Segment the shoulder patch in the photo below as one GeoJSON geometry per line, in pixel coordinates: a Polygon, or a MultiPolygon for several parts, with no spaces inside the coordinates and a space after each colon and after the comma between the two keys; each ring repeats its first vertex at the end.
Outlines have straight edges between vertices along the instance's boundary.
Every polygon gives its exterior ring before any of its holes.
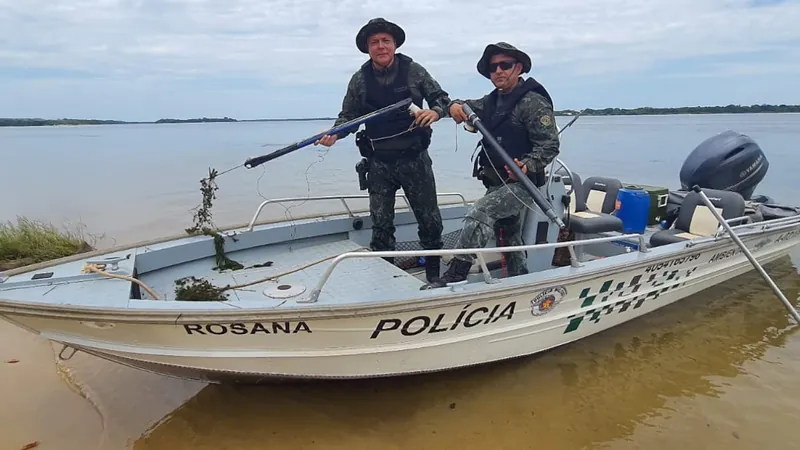
{"type": "Polygon", "coordinates": [[[543,126],[548,127],[552,125],[552,121],[550,116],[546,114],[544,115],[542,115],[539,121],[543,126]]]}

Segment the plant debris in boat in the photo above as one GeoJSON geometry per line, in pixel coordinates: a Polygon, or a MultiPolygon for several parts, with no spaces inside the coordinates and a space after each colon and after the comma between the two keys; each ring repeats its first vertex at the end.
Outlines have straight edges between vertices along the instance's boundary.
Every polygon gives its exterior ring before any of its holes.
{"type": "Polygon", "coordinates": [[[269,267],[273,265],[273,262],[271,261],[266,261],[268,262],[255,264],[246,268],[249,268],[247,269],[254,268],[258,268],[269,267]]]}
{"type": "MultiPolygon", "coordinates": [[[[222,294],[227,290],[233,289],[241,286],[235,286],[227,285],[221,288],[215,286],[208,281],[199,279],[192,276],[179,279],[175,281],[176,289],[175,288],[176,300],[203,301],[228,301],[227,294],[222,294]]],[[[273,261],[267,261],[264,263],[260,263],[246,267],[246,269],[268,267],[273,266],[273,261]]],[[[274,275],[258,281],[255,284],[275,278],[277,277],[274,275]]]]}
{"type": "Polygon", "coordinates": [[[228,296],[223,292],[230,287],[228,286],[221,288],[216,287],[208,281],[199,279],[192,276],[179,279],[175,281],[176,288],[175,290],[176,300],[185,301],[228,301],[228,296]]]}
{"type": "Polygon", "coordinates": [[[225,253],[224,247],[225,245],[224,237],[217,232],[212,222],[212,214],[210,210],[216,197],[216,192],[218,188],[215,180],[218,175],[218,170],[210,168],[208,177],[201,180],[201,191],[203,199],[200,207],[196,208],[193,214],[194,226],[184,230],[190,235],[196,235],[200,234],[213,237],[214,241],[216,266],[212,269],[221,271],[226,269],[233,270],[239,270],[245,267],[242,264],[229,258],[225,253]]]}
{"type": "Polygon", "coordinates": [[[225,253],[224,248],[225,244],[223,236],[215,232],[209,233],[207,232],[203,234],[214,236],[215,256],[217,266],[212,269],[223,271],[227,269],[234,270],[239,270],[245,268],[242,264],[229,258],[225,253]]]}

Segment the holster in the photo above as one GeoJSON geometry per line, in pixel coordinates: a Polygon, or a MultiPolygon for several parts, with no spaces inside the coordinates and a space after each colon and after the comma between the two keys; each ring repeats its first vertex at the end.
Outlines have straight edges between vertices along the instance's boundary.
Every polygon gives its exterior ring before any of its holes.
{"type": "Polygon", "coordinates": [[[358,175],[359,189],[363,191],[369,189],[369,184],[368,175],[370,158],[374,155],[374,150],[369,138],[366,133],[366,130],[360,130],[355,137],[355,141],[360,153],[363,158],[356,164],[355,168],[358,175]]]}
{"type": "Polygon", "coordinates": [[[368,174],[369,168],[369,161],[367,158],[363,158],[356,164],[355,168],[358,175],[359,187],[360,190],[368,190],[369,186],[368,174]]]}
{"type": "Polygon", "coordinates": [[[507,183],[512,181],[508,179],[502,180],[499,178],[497,176],[491,168],[480,167],[473,171],[473,176],[483,183],[486,189],[502,185],[504,180],[507,183]]]}

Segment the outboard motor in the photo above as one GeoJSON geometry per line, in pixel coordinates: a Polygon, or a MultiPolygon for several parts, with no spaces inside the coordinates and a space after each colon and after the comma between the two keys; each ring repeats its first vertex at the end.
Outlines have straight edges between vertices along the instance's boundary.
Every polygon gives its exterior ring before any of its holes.
{"type": "Polygon", "coordinates": [[[680,172],[680,182],[684,190],[690,190],[694,185],[698,185],[702,188],[731,191],[739,193],[745,200],[749,200],[757,186],[764,178],[768,170],[769,165],[766,156],[757,143],[748,136],[734,131],[729,130],[708,138],[695,148],[685,160],[680,172]]]}

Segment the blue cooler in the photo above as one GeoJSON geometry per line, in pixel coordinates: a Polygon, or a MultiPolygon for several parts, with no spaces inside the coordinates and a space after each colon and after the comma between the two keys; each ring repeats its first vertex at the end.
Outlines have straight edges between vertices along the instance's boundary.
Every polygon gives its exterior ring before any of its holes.
{"type": "Polygon", "coordinates": [[[617,210],[615,214],[623,222],[623,233],[643,233],[646,229],[649,218],[650,202],[650,194],[643,189],[639,189],[634,186],[620,189],[617,198],[617,210]]]}

